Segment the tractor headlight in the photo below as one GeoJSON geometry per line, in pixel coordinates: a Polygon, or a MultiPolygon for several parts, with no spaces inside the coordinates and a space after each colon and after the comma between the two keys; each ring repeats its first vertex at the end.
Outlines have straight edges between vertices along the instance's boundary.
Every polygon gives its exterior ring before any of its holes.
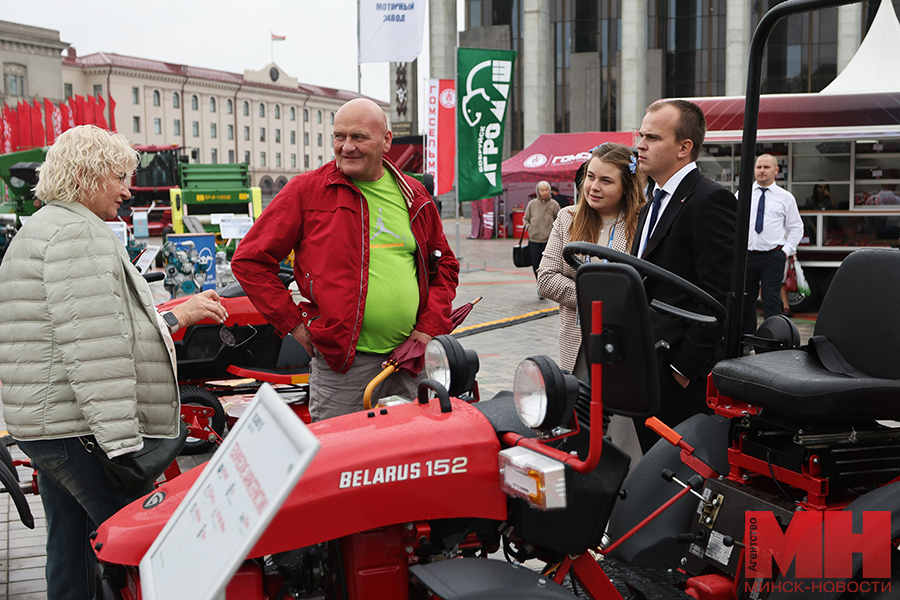
{"type": "Polygon", "coordinates": [[[427,377],[436,381],[445,387],[451,396],[458,396],[473,389],[479,366],[479,359],[474,350],[464,350],[456,339],[448,335],[442,335],[434,338],[426,344],[425,355],[425,372],[427,377]]]}
{"type": "Polygon", "coordinates": [[[577,378],[564,372],[548,357],[540,355],[527,358],[519,364],[516,370],[513,387],[516,410],[523,423],[530,428],[544,430],[567,425],[571,420],[575,402],[578,396],[579,388],[577,378]]]}

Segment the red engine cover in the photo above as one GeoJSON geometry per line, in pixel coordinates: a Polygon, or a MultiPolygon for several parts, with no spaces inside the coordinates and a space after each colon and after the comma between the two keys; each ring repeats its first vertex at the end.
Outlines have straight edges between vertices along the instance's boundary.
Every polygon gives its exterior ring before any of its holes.
{"type": "MultiPolygon", "coordinates": [[[[501,520],[506,519],[506,495],[500,490],[498,466],[499,441],[491,425],[480,412],[465,402],[452,399],[453,412],[441,413],[436,399],[425,405],[414,403],[389,408],[387,414],[368,417],[365,411],[312,424],[310,428],[320,441],[321,449],[250,554],[250,558],[311,545],[377,527],[429,519],[473,517],[501,520]]],[[[102,544],[97,554],[101,561],[114,564],[137,565],[199,474],[202,465],[165,484],[150,495],[127,506],[100,526],[95,542],[102,544]]]]}
{"type": "MultiPolygon", "coordinates": [[[[230,326],[265,325],[266,321],[245,295],[231,298],[222,298],[221,302],[228,314],[225,325],[230,326]]],[[[157,311],[162,312],[170,310],[174,307],[188,300],[190,296],[177,297],[157,305],[157,311]]],[[[175,340],[182,340],[188,328],[181,328],[171,337],[175,340]]],[[[204,319],[197,324],[214,324],[213,319],[204,319]]]]}

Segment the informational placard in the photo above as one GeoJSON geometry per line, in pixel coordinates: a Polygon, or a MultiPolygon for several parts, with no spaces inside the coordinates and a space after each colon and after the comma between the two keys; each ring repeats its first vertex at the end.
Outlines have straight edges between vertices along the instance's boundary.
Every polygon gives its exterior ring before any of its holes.
{"type": "Polygon", "coordinates": [[[127,224],[122,221],[106,221],[107,224],[125,246],[127,246],[128,240],[128,231],[127,224]]]}
{"type": "Polygon", "coordinates": [[[169,600],[173,598],[189,598],[196,600],[223,598],[226,585],[293,489],[319,448],[319,441],[268,384],[263,384],[253,401],[223,442],[139,564],[142,596],[145,600],[169,600]]]}
{"type": "Polygon", "coordinates": [[[253,224],[253,219],[249,217],[234,217],[232,218],[225,218],[221,220],[219,224],[220,228],[220,233],[223,239],[243,239],[253,224]]]}
{"type": "Polygon", "coordinates": [[[148,245],[141,252],[134,262],[134,264],[140,273],[147,273],[160,250],[160,246],[148,245]]]}
{"type": "Polygon", "coordinates": [[[221,223],[222,219],[227,219],[235,217],[234,213],[214,213],[210,215],[210,220],[211,224],[218,225],[221,223]]]}

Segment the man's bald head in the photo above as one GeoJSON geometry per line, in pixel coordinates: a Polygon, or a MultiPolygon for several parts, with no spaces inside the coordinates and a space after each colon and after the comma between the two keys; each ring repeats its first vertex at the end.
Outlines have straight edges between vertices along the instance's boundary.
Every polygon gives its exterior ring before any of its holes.
{"type": "Polygon", "coordinates": [[[393,134],[389,131],[385,112],[374,102],[364,98],[356,98],[345,103],[335,114],[333,140],[333,147],[338,168],[346,175],[354,179],[366,181],[374,181],[380,179],[384,172],[382,161],[383,154],[389,150],[393,134]]]}

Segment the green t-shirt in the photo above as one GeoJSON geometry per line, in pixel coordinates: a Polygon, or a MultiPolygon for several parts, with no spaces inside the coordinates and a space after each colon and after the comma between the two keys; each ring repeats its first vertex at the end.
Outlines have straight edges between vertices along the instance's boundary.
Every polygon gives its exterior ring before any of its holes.
{"type": "Polygon", "coordinates": [[[419,300],[415,261],[416,243],[411,230],[406,202],[393,176],[387,170],[378,181],[370,182],[352,180],[366,198],[369,212],[369,240],[370,246],[368,288],[364,315],[357,347],[359,351],[377,353],[389,353],[407,338],[415,326],[419,300]]]}

